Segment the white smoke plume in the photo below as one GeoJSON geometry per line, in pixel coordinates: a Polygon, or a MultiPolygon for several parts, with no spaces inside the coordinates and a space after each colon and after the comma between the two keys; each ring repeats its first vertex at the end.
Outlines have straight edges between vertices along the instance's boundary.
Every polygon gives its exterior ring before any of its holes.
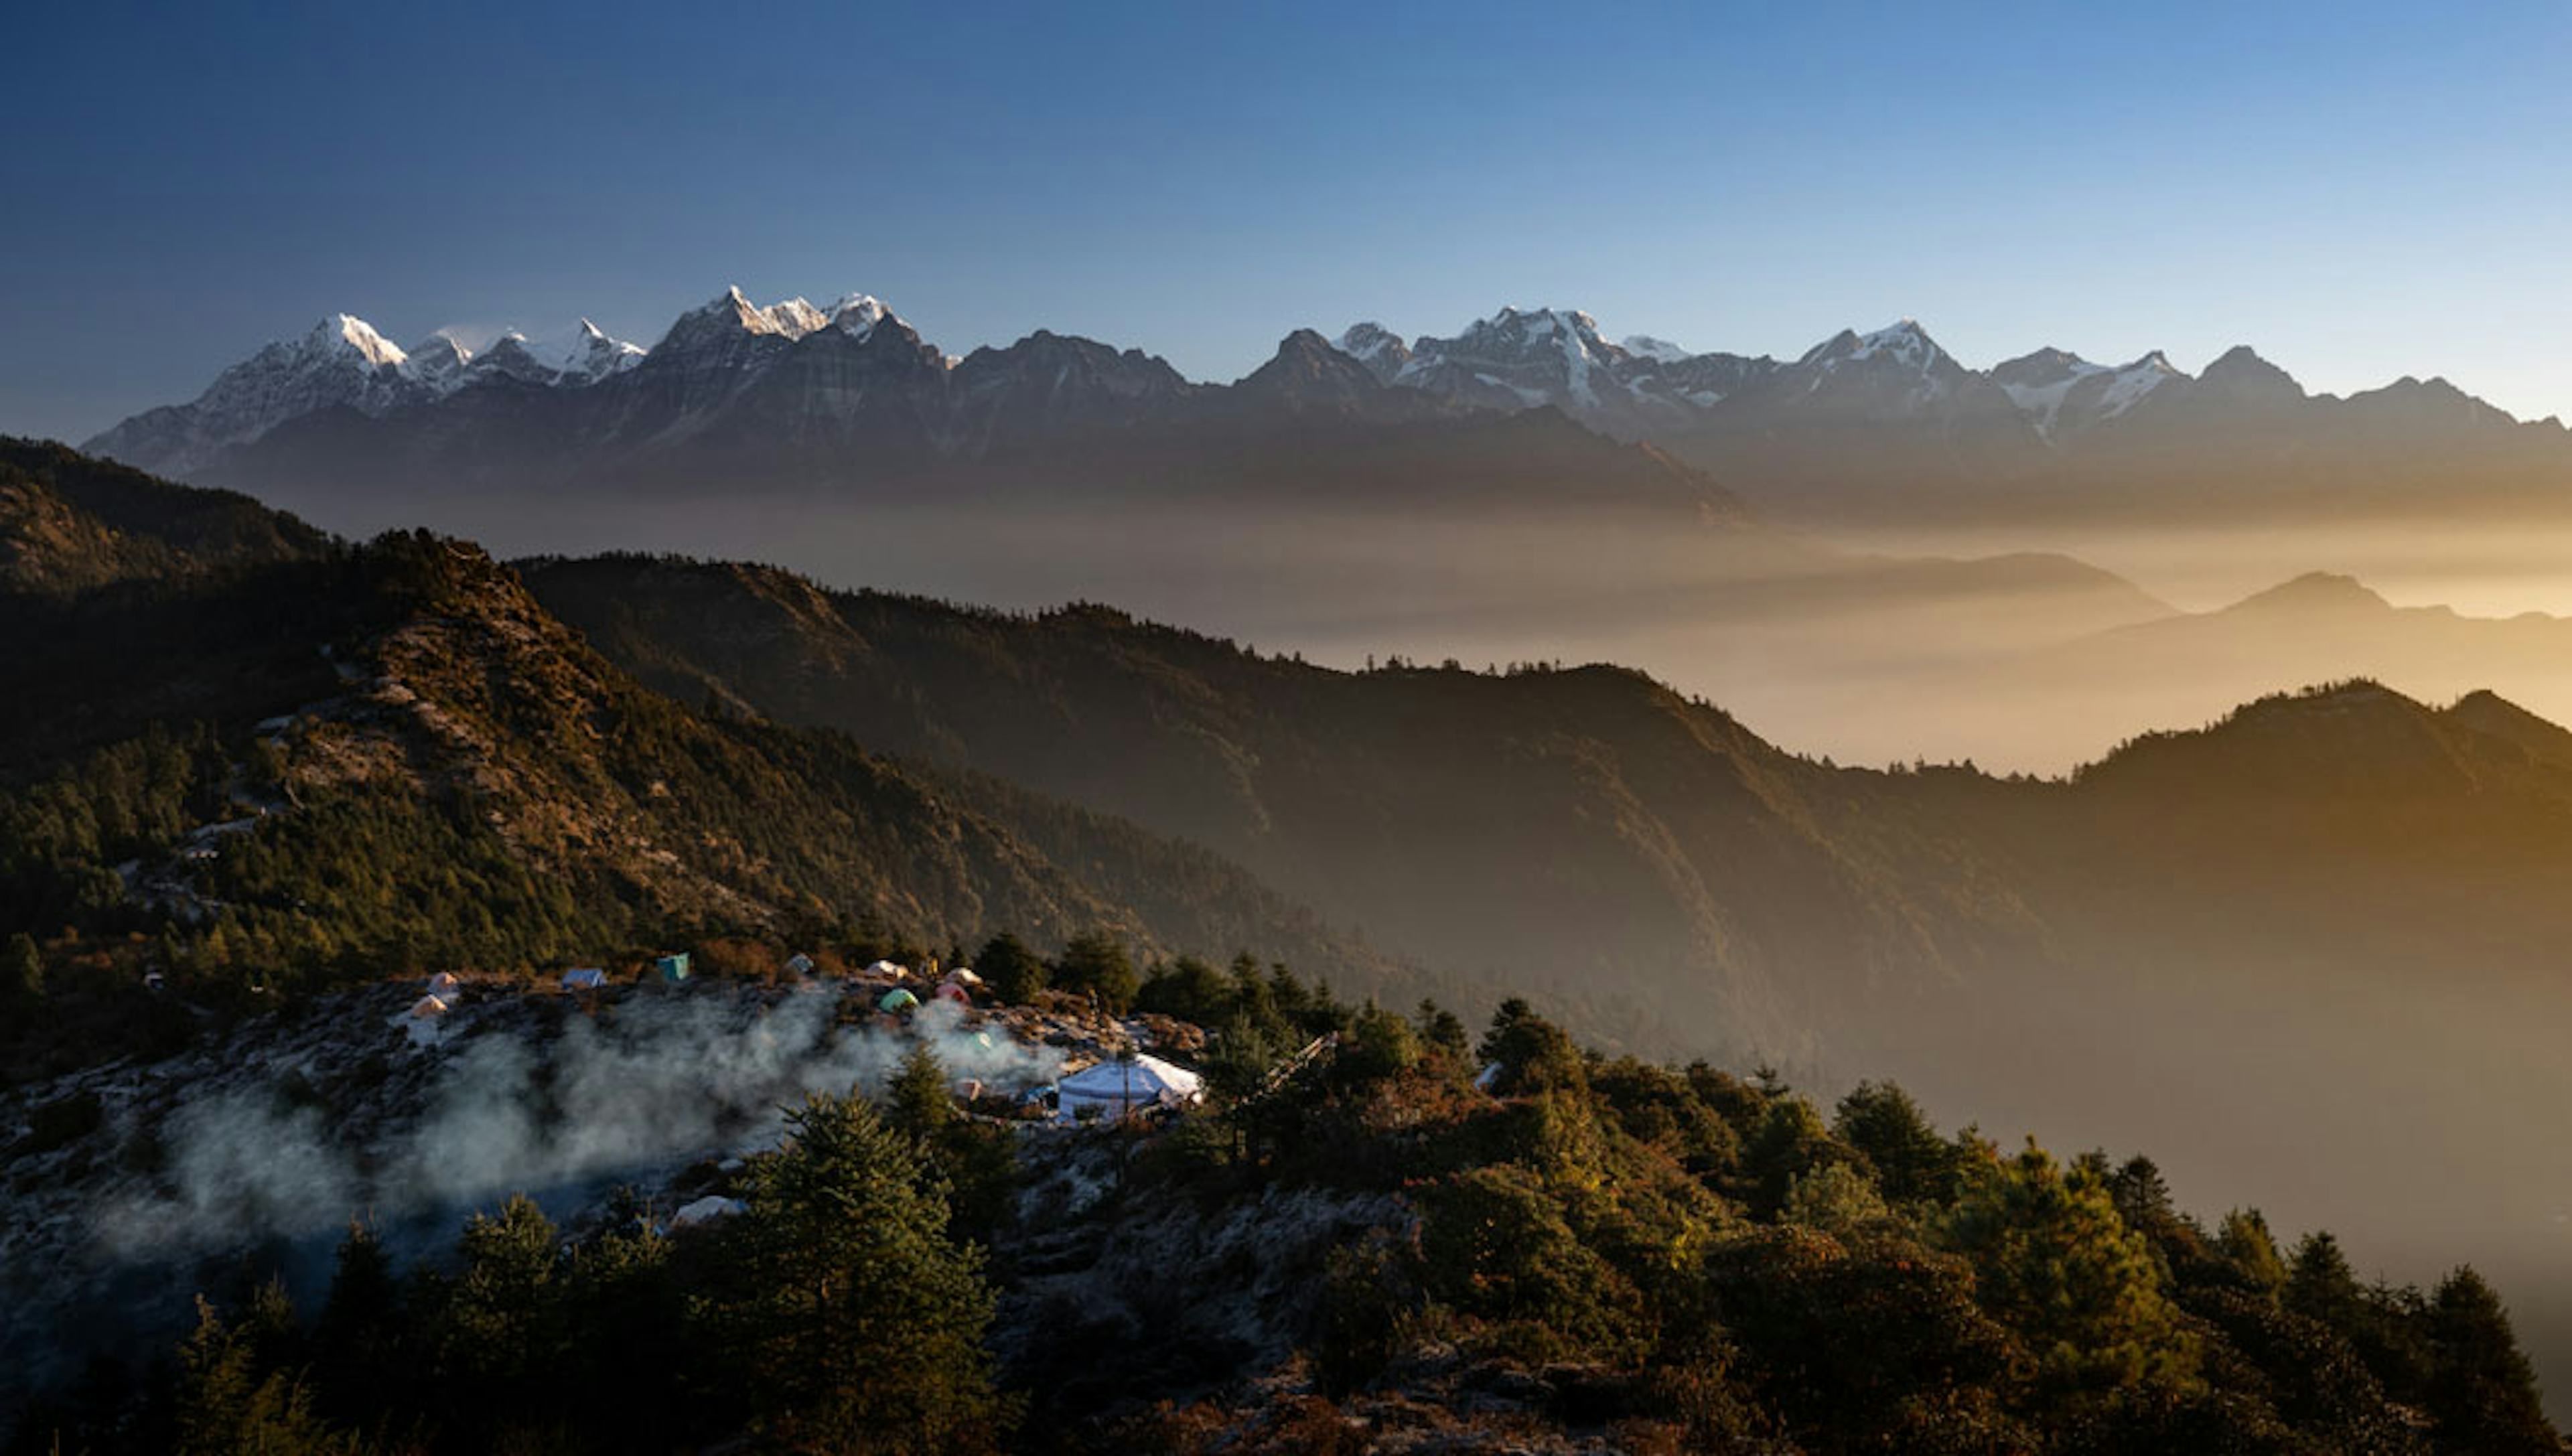
{"type": "Polygon", "coordinates": [[[454,1217],[523,1191],[550,1202],[584,1203],[618,1182],[650,1183],[701,1157],[751,1152],[778,1144],[786,1110],[812,1092],[879,1092],[913,1044],[927,1042],[954,1078],[1013,1090],[1054,1080],[1062,1054],[1019,1044],[1003,1030],[969,1031],[961,1007],[933,1000],[903,1030],[838,1025],[842,1000],[832,988],[812,988],[769,1002],[748,997],[628,998],[600,1019],[571,1015],[550,1039],[506,1006],[453,1013],[427,1078],[389,1081],[367,1093],[372,1105],[283,1105],[272,1076],[185,1104],[160,1131],[171,1155],[151,1191],[126,1195],[100,1220],[99,1235],[114,1256],[136,1258],[337,1233],[353,1215],[390,1227],[425,1218],[451,1237],[454,1217]]]}

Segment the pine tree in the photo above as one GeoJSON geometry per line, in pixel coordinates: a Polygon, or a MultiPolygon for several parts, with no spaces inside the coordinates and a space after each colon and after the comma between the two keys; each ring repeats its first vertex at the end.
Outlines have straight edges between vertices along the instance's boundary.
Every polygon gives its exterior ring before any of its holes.
{"type": "Polygon", "coordinates": [[[2016,1331],[2036,1356],[2042,1377],[2059,1390],[2099,1390],[2154,1384],[2188,1385],[2197,1367],[2201,1350],[2162,1287],[2162,1272],[2144,1238],[2127,1227],[2104,1183],[2077,1171],[2069,1175],[2032,1140],[2024,1151],[1978,1182],[1944,1221],[1944,1239],[1976,1266],[1979,1299],[1989,1312],[2016,1331]]]}
{"type": "Polygon", "coordinates": [[[815,1096],[789,1115],[790,1142],[751,1173],[747,1212],[726,1235],[738,1265],[730,1296],[715,1313],[727,1354],[738,1363],[763,1437],[783,1449],[835,1452],[960,1453],[990,1450],[1006,1429],[1009,1408],[992,1390],[989,1357],[981,1342],[993,1308],[978,1249],[950,1239],[946,1188],[923,1168],[920,1148],[862,1099],[815,1096]]]}
{"type": "Polygon", "coordinates": [[[2282,1292],[2289,1275],[2263,1217],[2256,1209],[2228,1211],[2220,1226],[2217,1244],[2240,1280],[2254,1293],[2273,1298],[2282,1292]]]}
{"type": "Polygon", "coordinates": [[[1896,1203],[1944,1201],[1954,1196],[1957,1167],[1956,1149],[1940,1135],[1908,1093],[1892,1083],[1864,1082],[1842,1098],[1836,1106],[1833,1133],[1867,1157],[1884,1197],[1896,1203]]]}
{"type": "Polygon", "coordinates": [[[2299,1241],[2290,1260],[2282,1298],[2288,1309],[2323,1323],[2347,1339],[2357,1337],[2366,1308],[2363,1291],[2333,1234],[2316,1230],[2299,1241]]]}
{"type": "Polygon", "coordinates": [[[45,977],[41,952],[32,936],[22,931],[12,935],[0,953],[0,1004],[29,1005],[41,999],[45,991],[45,977]]]}
{"type": "Polygon", "coordinates": [[[559,1393],[559,1369],[571,1342],[561,1280],[563,1262],[554,1225],[530,1198],[510,1197],[497,1214],[476,1214],[468,1219],[458,1243],[460,1270],[438,1286],[431,1323],[432,1365],[444,1379],[480,1392],[470,1410],[477,1440],[490,1445],[511,1423],[535,1419],[559,1393]]]}
{"type": "Polygon", "coordinates": [[[338,1419],[362,1426],[383,1418],[405,1384],[407,1361],[402,1345],[400,1294],[389,1254],[368,1225],[352,1221],[338,1250],[333,1276],[315,1330],[320,1400],[338,1419]]]}
{"type": "Polygon", "coordinates": [[[2532,1368],[2518,1344],[2497,1292],[2471,1267],[2460,1267],[2439,1284],[2429,1308],[2435,1354],[2427,1402],[2446,1448],[2491,1456],[2560,1452],[2560,1444],[2543,1413],[2532,1368]]]}
{"type": "Polygon", "coordinates": [[[1749,1184],[1749,1200],[1754,1214],[1764,1218],[1777,1216],[1796,1183],[1847,1155],[1832,1140],[1817,1108],[1801,1095],[1782,1095],[1771,1101],[1761,1123],[1743,1148],[1742,1167],[1749,1184]]]}
{"type": "Polygon", "coordinates": [[[1005,1004],[1024,1005],[1047,985],[1047,971],[1042,961],[1014,935],[1003,932],[984,945],[975,959],[974,969],[995,998],[1005,1004]]]}
{"type": "Polygon", "coordinates": [[[932,1139],[956,1118],[946,1069],[927,1041],[915,1041],[906,1053],[887,1087],[884,1117],[896,1128],[918,1138],[932,1139]]]}
{"type": "Polygon", "coordinates": [[[330,1428],[313,1412],[309,1392],[288,1370],[260,1370],[250,1335],[226,1325],[209,1302],[200,1297],[198,1326],[182,1347],[175,1415],[175,1456],[352,1456],[362,1448],[355,1440],[330,1428]]]}
{"type": "Polygon", "coordinates": [[[1116,938],[1101,931],[1076,937],[1069,941],[1053,968],[1052,982],[1063,990],[1094,995],[1101,1006],[1111,1014],[1120,1014],[1131,1005],[1139,985],[1126,949],[1116,938]]]}
{"type": "Polygon", "coordinates": [[[1453,1063],[1462,1067],[1471,1051],[1468,1029],[1460,1018],[1431,999],[1423,999],[1415,1015],[1421,1040],[1431,1050],[1447,1057],[1453,1063]]]}

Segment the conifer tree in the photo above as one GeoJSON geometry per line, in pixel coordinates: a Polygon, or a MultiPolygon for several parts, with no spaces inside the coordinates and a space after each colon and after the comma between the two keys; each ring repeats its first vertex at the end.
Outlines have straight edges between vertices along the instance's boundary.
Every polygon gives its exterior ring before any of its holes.
{"type": "Polygon", "coordinates": [[[726,1235],[737,1267],[729,1295],[714,1312],[725,1352],[738,1363],[762,1437],[781,1449],[836,1452],[963,1453],[990,1450],[1007,1426],[1008,1407],[994,1392],[982,1336],[993,1311],[978,1249],[950,1239],[944,1182],[923,1169],[920,1149],[861,1098],[815,1096],[790,1114],[790,1139],[785,1149],[757,1164],[750,1178],[749,1210],[726,1235]]]}
{"type": "Polygon", "coordinates": [[[1112,1014],[1121,1014],[1132,1002],[1140,984],[1124,946],[1114,937],[1102,931],[1075,937],[1068,942],[1053,968],[1052,981],[1063,990],[1094,995],[1101,1007],[1112,1014]]]}
{"type": "Polygon", "coordinates": [[[329,1427],[314,1413],[309,1392],[291,1371],[259,1369],[250,1335],[227,1325],[206,1300],[198,1300],[199,1325],[182,1347],[175,1417],[174,1456],[354,1456],[361,1448],[357,1441],[329,1427]]]}
{"type": "Polygon", "coordinates": [[[0,950],[0,1004],[28,1005],[42,999],[45,989],[44,967],[40,950],[32,936],[22,931],[10,936],[4,950],[0,950]]]}
{"type": "Polygon", "coordinates": [[[403,1350],[399,1286],[388,1253],[369,1225],[352,1221],[338,1250],[333,1275],[314,1333],[320,1399],[339,1419],[361,1426],[381,1418],[402,1389],[406,1358],[403,1350]]]}
{"type": "Polygon", "coordinates": [[[974,969],[994,997],[1005,1004],[1024,1005],[1047,985],[1047,971],[1042,961],[1013,934],[1003,932],[985,944],[975,958],[974,969]]]}
{"type": "Polygon", "coordinates": [[[885,1117],[895,1127],[918,1138],[933,1138],[956,1117],[946,1069],[927,1041],[915,1041],[905,1054],[886,1091],[885,1117]]]}
{"type": "Polygon", "coordinates": [[[2298,1242],[2290,1260],[2281,1298],[2288,1309],[2325,1324],[2346,1338],[2356,1336],[2365,1310],[2364,1294],[2333,1234],[2316,1229],[2298,1242]]]}
{"type": "Polygon", "coordinates": [[[1943,1201],[1955,1193],[1956,1152],[1953,1146],[1941,1137],[1909,1094],[1893,1083],[1863,1082],[1837,1103],[1833,1134],[1863,1154],[1875,1171],[1882,1195],[1896,1203],[1943,1201]]]}
{"type": "Polygon", "coordinates": [[[2144,1238],[2127,1227],[2103,1183],[2076,1170],[2070,1175],[2034,1141],[1973,1188],[1945,1221],[1946,1241],[1976,1266],[1978,1297],[1988,1311],[2017,1332],[2036,1356],[2043,1379],[2060,1391],[2103,1390],[2153,1383],[2185,1388],[2195,1375],[2200,1348],[2161,1286],[2162,1272],[2144,1238]]]}
{"type": "Polygon", "coordinates": [[[2551,1455],[2561,1448],[2542,1411],[2533,1370],[2519,1346],[2497,1292],[2471,1267],[2459,1267],[2438,1285],[2430,1305],[2430,1324],[2435,1351],[2427,1402],[2446,1448],[2488,1456],[2551,1455]]]}

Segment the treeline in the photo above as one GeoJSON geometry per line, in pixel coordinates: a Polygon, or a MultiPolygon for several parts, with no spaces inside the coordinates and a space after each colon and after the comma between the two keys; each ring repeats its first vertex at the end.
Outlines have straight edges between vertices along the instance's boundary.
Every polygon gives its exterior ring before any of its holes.
{"type": "MultiPolygon", "coordinates": [[[[1451,1017],[1359,1011],[1334,1058],[1301,1075],[1288,1094],[1235,1099],[1168,1136],[1154,1164],[1182,1185],[1246,1196],[1281,1180],[1398,1188],[1419,1222],[1338,1254],[1310,1346],[1319,1407],[1333,1420],[1365,1413],[1373,1392],[1437,1390],[1440,1370],[1491,1362],[1526,1370],[1572,1367],[1583,1419],[1645,1449],[1762,1452],[2549,1452],[2561,1449],[2500,1301],[2480,1275],[2460,1267],[2430,1291],[2359,1280],[2327,1232],[2281,1247],[2256,1211],[2240,1209],[2210,1228],[2178,1210],[2151,1160],[2003,1151],[1972,1129],[1943,1136],[1898,1088],[1865,1084],[1826,1111],[1770,1075],[1744,1080],[1701,1065],[1679,1070],[1583,1054],[1560,1030],[1511,1003],[1469,1057],[1451,1017]]],[[[1316,1410],[1246,1409],[1220,1401],[1167,1414],[1130,1435],[1170,1450],[1283,1450],[1324,1427],[1316,1410]]]]}
{"type": "MultiPolygon", "coordinates": [[[[1207,1103],[1156,1128],[1095,1133],[1122,1142],[1116,1191],[1070,1232],[1095,1238],[1124,1216],[1224,1220],[1299,1189],[1386,1192],[1408,1211],[1335,1248],[1295,1318],[1301,1351],[1284,1371],[1239,1369],[1213,1398],[1172,1389],[1149,1329],[1129,1339],[1026,1338],[1019,1366],[997,1369],[986,1338],[1021,1245],[1065,1234],[1052,1209],[1021,1226],[1019,1144],[1008,1130],[958,1114],[934,1055],[916,1047],[880,1102],[819,1097],[794,1114],[791,1140],[740,1175],[741,1213],[671,1234],[629,1196],[568,1236],[523,1198],[468,1222],[447,1265],[400,1274],[362,1228],[344,1243],[327,1299],[308,1321],[271,1285],[233,1289],[157,1372],[103,1373],[22,1424],[15,1451],[333,1452],[1345,1450],[1389,1412],[1462,1445],[1563,1435],[1641,1452],[2398,1453],[2497,1456],[2560,1451],[2499,1298],[2468,1268],[2425,1290],[2360,1280],[2327,1232],[2283,1244],[2253,1209],[2205,1224],[2179,1210],[2151,1161],[2002,1150],[1972,1129],[1943,1134],[1897,1087],[1868,1083],[1825,1108],[1775,1078],[1600,1058],[1515,1002],[1478,1039],[1432,1004],[1411,1015],[1351,1004],[1247,957],[1228,969],[1178,962],[1129,983],[1135,1005],[1183,1008],[1214,1023],[1207,1103]],[[1314,1036],[1333,1038],[1324,1057],[1285,1062],[1314,1036]]],[[[1104,941],[1026,966],[1002,937],[977,958],[1020,991],[1117,992],[1104,941]]]]}
{"type": "Polygon", "coordinates": [[[627,1196],[591,1229],[569,1238],[524,1196],[468,1220],[446,1265],[401,1273],[371,1232],[357,1225],[341,1245],[326,1299],[308,1322],[275,1282],[244,1287],[222,1305],[200,1298],[198,1326],[172,1357],[138,1376],[103,1365],[75,1392],[26,1414],[11,1452],[175,1453],[184,1456],[426,1456],[430,1453],[689,1451],[747,1438],[757,1450],[974,1453],[999,1449],[1013,1428],[1016,1401],[997,1393],[983,1339],[993,1301],[981,1248],[951,1229],[951,1168],[1006,1180],[1006,1141],[950,1119],[942,1072],[922,1055],[880,1111],[861,1097],[816,1097],[789,1115],[790,1141],[745,1173],[741,1214],[672,1235],[627,1196]]]}

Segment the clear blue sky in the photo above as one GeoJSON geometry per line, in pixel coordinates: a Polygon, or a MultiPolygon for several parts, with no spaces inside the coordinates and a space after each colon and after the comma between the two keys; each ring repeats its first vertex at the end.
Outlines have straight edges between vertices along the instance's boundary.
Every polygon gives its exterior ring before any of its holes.
{"type": "Polygon", "coordinates": [[[1793,354],[1838,328],[1914,316],[1971,364],[2055,343],[2112,362],[2164,347],[2186,368],[2247,341],[2320,389],[2439,371],[2523,414],[2572,409],[2572,8],[2548,2],[2443,13],[2421,4],[1626,7],[1364,5],[782,7],[124,6],[87,2],[14,14],[0,112],[0,429],[80,437],[141,405],[189,396],[221,365],[333,310],[360,314],[404,345],[440,326],[554,328],[579,315],[649,344],[674,314],[737,281],[758,298],[871,291],[955,353],[1045,327],[1146,347],[1200,378],[1252,368],[1287,330],[1375,317],[1406,333],[1447,332],[1506,303],[1586,307],[1612,334],[1651,332],[1695,348],[1793,354]]]}

